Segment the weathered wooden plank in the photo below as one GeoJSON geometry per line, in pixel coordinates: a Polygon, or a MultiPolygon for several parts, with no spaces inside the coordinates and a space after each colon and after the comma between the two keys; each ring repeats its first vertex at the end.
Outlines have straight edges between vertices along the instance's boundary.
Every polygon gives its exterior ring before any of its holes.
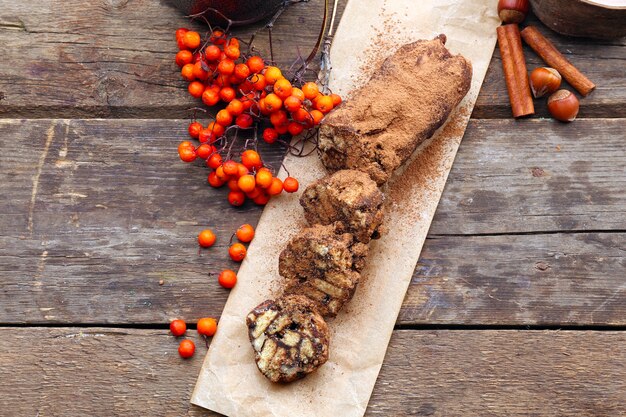
{"type": "MultiPolygon", "coordinates": [[[[86,2],[75,0],[55,0],[47,2],[4,2],[0,14],[0,53],[3,57],[0,67],[0,114],[4,117],[135,117],[158,118],[187,117],[189,108],[200,103],[186,92],[186,84],[180,77],[174,58],[177,49],[173,32],[179,27],[189,27],[204,32],[208,29],[199,23],[191,23],[177,10],[164,1],[156,2],[151,0],[86,2]]],[[[291,6],[276,22],[273,33],[275,61],[283,67],[289,67],[300,54],[307,56],[317,38],[323,14],[323,0],[312,0],[291,6]]],[[[261,32],[254,43],[269,58],[267,32],[261,32]]],[[[236,31],[245,40],[262,24],[236,31]]],[[[341,0],[340,13],[346,4],[341,0]]]]}
{"type": "Polygon", "coordinates": [[[626,273],[626,233],[611,233],[605,234],[581,233],[577,234],[550,234],[517,236],[445,237],[427,240],[399,315],[399,323],[411,323],[519,325],[527,324],[550,325],[580,325],[589,324],[626,325],[626,285],[623,278],[626,273]]]}
{"type": "MultiPolygon", "coordinates": [[[[585,416],[616,416],[626,414],[626,334],[621,332],[495,331],[395,331],[367,412],[366,416],[467,415],[496,416],[574,415],[585,416]]],[[[189,398],[206,349],[198,342],[196,356],[190,360],[182,361],[176,354],[177,340],[164,331],[121,329],[42,328],[14,329],[2,328],[0,332],[0,406],[6,415],[75,416],[147,415],[152,416],[210,416],[215,414],[189,404],[189,398]]]]}
{"type": "MultiPolygon", "coordinates": [[[[0,200],[0,322],[61,323],[101,323],[166,322],[177,315],[192,319],[208,314],[218,316],[228,295],[207,273],[237,266],[227,258],[228,237],[241,223],[256,223],[261,209],[249,204],[238,210],[227,205],[224,192],[208,189],[203,168],[179,162],[175,149],[178,139],[186,133],[182,121],[118,120],[58,120],[16,121],[0,121],[0,136],[12,139],[0,142],[0,195],[11,197],[0,200]],[[218,233],[218,244],[209,250],[198,251],[194,236],[207,225],[218,233]]],[[[472,121],[432,229],[440,239],[429,239],[400,317],[400,323],[493,324],[624,324],[626,292],[622,282],[626,264],[624,259],[625,233],[588,233],[597,229],[624,229],[623,175],[614,169],[625,162],[618,154],[620,143],[614,136],[606,137],[604,146],[613,151],[600,152],[599,133],[583,139],[565,141],[554,159],[571,149],[576,151],[561,163],[548,157],[539,167],[562,176],[554,183],[543,181],[544,177],[533,177],[528,169],[505,170],[515,165],[507,155],[517,155],[520,161],[537,152],[538,145],[523,146],[517,153],[518,135],[501,133],[517,129],[528,137],[555,136],[566,126],[549,122],[520,124],[511,121],[472,121]],[[569,222],[545,224],[545,217],[518,210],[514,204],[503,210],[503,200],[533,201],[533,208],[552,204],[551,209],[566,216],[580,202],[575,219],[585,218],[576,229],[586,234],[459,237],[455,234],[565,230],[569,222]],[[591,160],[604,171],[578,186],[580,170],[566,168],[578,158],[591,160]],[[604,188],[612,200],[587,200],[559,189],[567,183],[571,192],[589,192],[585,187],[596,187],[592,198],[604,188]],[[481,207],[479,213],[454,214],[467,206],[481,207]],[[563,193],[559,201],[532,197],[538,193],[548,199],[555,193],[563,193]],[[614,217],[602,216],[596,209],[613,213],[614,217]],[[496,159],[500,167],[488,167],[496,159]]],[[[610,132],[618,128],[620,122],[604,120],[603,130],[610,132]]],[[[580,119],[579,130],[591,132],[594,124],[580,119]]],[[[272,148],[268,159],[275,163],[281,158],[278,149],[272,148]]]]}
{"type": "MultiPolygon", "coordinates": [[[[180,78],[173,60],[176,49],[172,33],[181,25],[203,30],[200,24],[191,24],[167,3],[144,0],[124,2],[110,0],[99,2],[62,1],[36,2],[30,0],[21,2],[4,2],[0,16],[0,53],[3,57],[0,70],[0,117],[132,117],[159,118],[186,117],[188,107],[198,104],[186,92],[186,85],[180,78]]],[[[598,85],[598,89],[582,102],[581,117],[626,117],[626,82],[622,74],[626,52],[622,41],[606,42],[567,38],[551,33],[533,18],[528,23],[538,24],[567,56],[598,85]]],[[[312,0],[292,6],[277,22],[274,29],[275,59],[281,66],[289,66],[298,55],[307,55],[316,39],[323,9],[322,0],[312,0]]],[[[499,117],[510,118],[510,111],[499,56],[496,52],[474,112],[474,117],[487,118],[499,117]]],[[[542,64],[532,51],[527,50],[528,66],[532,68],[542,64]]],[[[237,29],[236,33],[245,39],[257,27],[237,29]]],[[[267,52],[267,37],[257,37],[258,48],[267,52]]],[[[547,116],[545,103],[537,101],[537,115],[547,116]]],[[[339,16],[346,1],[341,0],[339,16]]]]}
{"type": "Polygon", "coordinates": [[[430,234],[475,234],[549,231],[626,230],[626,148],[623,143],[626,138],[626,119],[585,120],[581,119],[572,124],[564,124],[555,121],[539,120],[512,121],[508,120],[477,121],[470,123],[449,177],[433,223],[430,230],[430,234]]]}

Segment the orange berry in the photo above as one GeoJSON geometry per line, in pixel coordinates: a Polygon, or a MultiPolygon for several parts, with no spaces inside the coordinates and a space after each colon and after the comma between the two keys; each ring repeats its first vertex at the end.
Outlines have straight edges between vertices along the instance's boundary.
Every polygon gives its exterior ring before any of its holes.
{"type": "Polygon", "coordinates": [[[250,75],[250,70],[246,64],[240,63],[236,65],[234,71],[234,75],[238,78],[242,80],[246,78],[250,75]]]}
{"type": "Polygon", "coordinates": [[[260,193],[257,197],[253,199],[254,203],[258,205],[266,205],[268,202],[270,198],[270,196],[266,194],[262,193],[260,193]]]}
{"type": "MultiPolygon", "coordinates": [[[[227,87],[231,86],[230,85],[230,75],[221,74],[217,73],[219,74],[216,76],[214,81],[216,86],[220,88],[227,87]]],[[[219,91],[220,90],[216,91],[219,92],[219,91]]]]}
{"type": "Polygon", "coordinates": [[[240,51],[238,46],[233,45],[229,45],[224,48],[224,52],[227,57],[233,60],[237,60],[238,59],[240,55],[240,51]]]}
{"type": "Polygon", "coordinates": [[[275,126],[277,126],[288,122],[288,120],[286,112],[280,110],[272,113],[270,117],[270,122],[275,126]]]}
{"type": "Polygon", "coordinates": [[[225,288],[229,289],[233,288],[236,284],[237,280],[237,277],[235,272],[231,270],[224,270],[222,271],[221,271],[218,277],[218,281],[221,286],[225,288]]]}
{"type": "Polygon", "coordinates": [[[199,47],[201,42],[201,38],[199,33],[194,31],[188,31],[183,35],[182,39],[185,46],[190,49],[195,49],[199,47]]]}
{"type": "Polygon", "coordinates": [[[274,84],[273,90],[276,95],[283,100],[290,96],[291,96],[293,88],[291,84],[287,79],[282,78],[277,80],[274,84]]]}
{"type": "Polygon", "coordinates": [[[229,102],[233,100],[236,96],[236,93],[234,89],[230,87],[225,87],[221,89],[219,93],[219,97],[225,102],[229,102]]]}
{"type": "Polygon", "coordinates": [[[241,156],[242,163],[248,170],[258,169],[262,167],[262,162],[260,156],[256,151],[252,150],[245,150],[241,156]]]}
{"type": "Polygon", "coordinates": [[[205,56],[207,60],[211,61],[215,61],[219,60],[221,53],[221,51],[219,47],[214,45],[208,45],[205,49],[205,56]]]}
{"type": "Polygon", "coordinates": [[[244,224],[239,227],[236,232],[237,239],[244,243],[249,243],[254,238],[255,232],[254,228],[249,224],[244,224]]]}
{"type": "Polygon", "coordinates": [[[232,122],[233,117],[227,109],[222,109],[217,113],[216,118],[216,122],[221,125],[225,127],[229,126],[232,122]]]}
{"type": "Polygon", "coordinates": [[[313,99],[318,95],[319,91],[319,89],[316,83],[312,82],[307,82],[302,86],[302,90],[304,94],[306,99],[312,100],[313,99]]]}
{"type": "Polygon", "coordinates": [[[265,98],[265,105],[266,109],[270,112],[274,112],[278,110],[282,107],[282,101],[276,94],[272,93],[269,93],[265,98]]]}
{"type": "Polygon", "coordinates": [[[322,95],[316,99],[314,104],[315,108],[325,114],[332,110],[333,108],[333,102],[331,97],[326,95],[322,95]]]}
{"type": "Polygon", "coordinates": [[[180,153],[182,149],[189,148],[195,149],[193,145],[190,141],[182,141],[178,146],[178,152],[180,153]]]}
{"type": "Polygon", "coordinates": [[[231,245],[228,251],[230,256],[232,260],[236,262],[240,262],[245,258],[247,251],[244,245],[240,243],[233,243],[235,244],[231,245]]]}
{"type": "Polygon", "coordinates": [[[226,43],[225,35],[223,31],[219,30],[214,30],[211,35],[210,40],[213,44],[218,45],[222,45],[226,43]]]}
{"type": "Polygon", "coordinates": [[[302,107],[292,113],[292,117],[295,121],[299,122],[304,123],[307,125],[312,125],[314,120],[312,114],[304,108],[302,107]]]}
{"type": "Polygon", "coordinates": [[[237,183],[240,190],[246,193],[252,192],[255,189],[256,185],[255,177],[253,175],[247,174],[245,175],[244,175],[239,178],[237,183]]]}
{"type": "Polygon", "coordinates": [[[288,177],[284,180],[283,184],[284,190],[289,193],[293,193],[297,191],[299,187],[299,183],[298,182],[295,178],[291,177],[288,177]]]}
{"type": "Polygon", "coordinates": [[[221,164],[222,166],[222,158],[220,154],[216,153],[212,154],[207,160],[207,166],[213,169],[217,169],[221,164]]]}
{"type": "Polygon", "coordinates": [[[263,140],[268,143],[270,144],[274,143],[277,139],[278,138],[278,134],[275,129],[271,128],[266,128],[263,132],[263,140]]]}
{"type": "Polygon", "coordinates": [[[215,171],[217,178],[224,182],[224,183],[228,181],[230,179],[228,175],[226,174],[224,170],[223,165],[220,165],[215,171]]]}
{"type": "Polygon", "coordinates": [[[188,127],[188,131],[189,135],[193,138],[198,138],[200,131],[204,128],[201,126],[203,125],[198,122],[192,122],[188,127]]]}
{"type": "Polygon", "coordinates": [[[240,47],[240,44],[238,39],[233,37],[229,39],[228,39],[226,43],[227,46],[234,46],[238,48],[240,47]]]}
{"type": "Polygon", "coordinates": [[[310,113],[311,117],[312,115],[314,125],[318,125],[324,117],[324,115],[321,111],[317,110],[312,110],[310,113]]]}
{"type": "Polygon", "coordinates": [[[241,190],[238,185],[238,179],[232,178],[227,183],[228,188],[232,191],[241,191],[241,190]]]}
{"type": "Polygon", "coordinates": [[[237,178],[238,176],[238,178],[249,173],[248,169],[242,164],[240,163],[237,164],[238,168],[237,178]]]}
{"type": "Polygon", "coordinates": [[[215,122],[210,122],[206,129],[213,133],[216,137],[221,137],[225,132],[225,127],[215,122]]]}
{"type": "Polygon", "coordinates": [[[246,62],[246,64],[249,68],[252,73],[257,73],[261,72],[264,68],[265,66],[264,62],[262,58],[258,56],[251,56],[246,62]]]}
{"type": "Polygon", "coordinates": [[[286,109],[291,112],[294,112],[298,110],[302,105],[302,101],[298,98],[292,95],[291,95],[284,100],[283,104],[286,109]]]}
{"type": "Polygon", "coordinates": [[[250,79],[251,82],[255,89],[259,91],[263,90],[266,87],[267,83],[265,76],[262,74],[254,74],[250,79]]]}
{"type": "Polygon", "coordinates": [[[203,143],[196,149],[196,153],[198,157],[205,160],[214,152],[214,148],[210,145],[205,143],[203,143]]]}
{"type": "Polygon", "coordinates": [[[262,188],[268,188],[271,186],[273,177],[270,171],[268,170],[259,170],[256,174],[256,184],[262,188]]]}
{"type": "Polygon", "coordinates": [[[212,187],[217,188],[223,186],[225,182],[217,177],[216,171],[213,171],[209,173],[208,178],[208,182],[212,187]]]}
{"type": "Polygon", "coordinates": [[[193,55],[191,51],[186,50],[182,50],[177,53],[175,57],[175,61],[178,66],[182,68],[184,65],[189,64],[191,63],[193,59],[193,55]]]}
{"type": "Polygon", "coordinates": [[[254,122],[254,119],[248,114],[240,114],[236,119],[235,121],[236,125],[242,128],[248,128],[252,126],[254,122]]]}
{"type": "Polygon", "coordinates": [[[191,82],[195,79],[194,70],[194,64],[189,63],[184,65],[181,70],[181,76],[186,80],[191,82]]]}
{"type": "Polygon", "coordinates": [[[278,178],[274,177],[271,184],[267,189],[267,193],[271,196],[279,195],[283,190],[283,181],[278,178]]]}
{"type": "Polygon", "coordinates": [[[202,63],[203,62],[199,61],[194,64],[194,74],[195,78],[199,80],[205,81],[209,78],[209,73],[202,67],[202,63]]]}
{"type": "Polygon", "coordinates": [[[259,187],[257,185],[253,191],[246,193],[247,197],[254,199],[263,194],[263,190],[259,187]]]}
{"type": "Polygon", "coordinates": [[[235,68],[235,64],[232,59],[227,58],[222,60],[218,63],[217,71],[220,73],[225,75],[229,75],[233,73],[235,68]]]}
{"type": "Polygon", "coordinates": [[[288,124],[288,131],[292,136],[296,136],[300,134],[304,130],[304,126],[297,122],[293,121],[288,124]]]}
{"type": "Polygon", "coordinates": [[[241,114],[244,110],[244,109],[243,105],[241,101],[237,99],[232,99],[234,100],[230,101],[226,107],[226,110],[233,116],[237,116],[241,114]]]}
{"type": "Polygon", "coordinates": [[[217,327],[217,321],[213,318],[201,318],[197,323],[197,332],[201,335],[211,337],[216,333],[217,327]]]}
{"type": "Polygon", "coordinates": [[[187,147],[180,150],[179,151],[179,156],[182,161],[187,162],[192,162],[196,159],[197,155],[194,147],[192,145],[191,147],[187,147]]]}
{"type": "Polygon", "coordinates": [[[234,206],[241,206],[245,201],[245,195],[243,192],[239,191],[230,191],[227,198],[230,204],[234,206]]]}
{"type": "Polygon", "coordinates": [[[219,101],[219,94],[214,91],[213,89],[208,88],[207,87],[202,94],[202,102],[208,106],[212,106],[216,105],[219,101]]]}
{"type": "Polygon", "coordinates": [[[270,114],[270,113],[266,106],[265,99],[266,98],[260,98],[257,105],[261,114],[266,115],[270,114]]]}
{"type": "Polygon", "coordinates": [[[178,337],[183,335],[186,331],[186,324],[183,320],[177,319],[172,321],[171,322],[169,328],[173,336],[178,337]]]}
{"type": "Polygon", "coordinates": [[[238,163],[232,160],[228,160],[223,163],[222,166],[224,173],[229,176],[236,176],[238,173],[238,163]]]}
{"type": "Polygon", "coordinates": [[[335,107],[342,103],[342,99],[338,94],[332,93],[334,94],[330,94],[331,100],[332,98],[333,107],[335,107]]]}
{"type": "Polygon", "coordinates": [[[198,242],[201,247],[207,248],[213,246],[216,240],[216,237],[214,233],[209,229],[205,229],[200,232],[198,236],[198,242]]]}
{"type": "Polygon", "coordinates": [[[281,70],[279,68],[272,66],[267,66],[264,73],[266,81],[269,84],[274,84],[275,82],[283,77],[281,70]]]}
{"type": "Polygon", "coordinates": [[[191,340],[185,339],[180,342],[178,349],[179,354],[182,358],[186,359],[192,357],[195,351],[195,346],[193,342],[191,340]]]}
{"type": "Polygon", "coordinates": [[[296,87],[294,87],[293,86],[291,95],[297,98],[301,101],[304,101],[306,97],[305,98],[304,92],[300,89],[296,87]]]}

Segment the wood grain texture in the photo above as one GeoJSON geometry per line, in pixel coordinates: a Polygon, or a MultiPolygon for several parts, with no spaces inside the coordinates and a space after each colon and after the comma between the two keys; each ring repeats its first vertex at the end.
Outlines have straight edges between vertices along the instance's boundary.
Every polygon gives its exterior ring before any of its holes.
{"type": "MultiPolygon", "coordinates": [[[[186,130],[183,121],[125,120],[4,120],[0,122],[0,136],[12,139],[0,142],[0,188],[0,194],[12,197],[0,200],[0,323],[162,323],[179,316],[192,320],[208,314],[219,316],[228,295],[208,273],[238,266],[227,258],[229,235],[242,223],[256,224],[261,208],[248,204],[238,210],[227,205],[224,190],[214,191],[205,184],[206,169],[181,163],[174,149],[186,130]],[[215,230],[219,241],[212,249],[199,251],[194,236],[207,225],[215,230]]],[[[626,234],[593,232],[597,229],[624,229],[624,159],[617,134],[624,121],[604,120],[601,127],[582,119],[572,126],[543,121],[522,124],[512,121],[472,121],[432,229],[435,239],[428,240],[400,317],[400,323],[491,324],[625,324],[626,289],[624,283],[626,234]],[[464,234],[514,233],[547,230],[573,228],[581,234],[458,237],[464,234]],[[533,176],[531,168],[540,156],[545,145],[547,155],[536,168],[545,170],[545,176],[533,176]],[[549,210],[562,215],[550,221],[549,210]],[[560,153],[551,148],[562,141],[560,153]],[[536,215],[548,205],[545,216],[536,215]],[[528,143],[520,142],[522,132],[528,143]]],[[[274,164],[281,159],[281,150],[271,147],[267,159],[274,164]]]]}
{"type": "Polygon", "coordinates": [[[470,122],[451,171],[430,230],[430,234],[483,234],[551,231],[626,230],[626,149],[625,145],[626,119],[579,120],[572,124],[543,120],[488,120],[470,122]]]}
{"type": "MultiPolygon", "coordinates": [[[[54,0],[43,2],[3,2],[0,14],[0,53],[3,57],[0,67],[0,114],[4,117],[131,117],[160,118],[187,117],[189,108],[202,103],[189,96],[185,82],[181,78],[173,58],[178,50],[174,38],[174,31],[180,27],[188,27],[204,33],[208,28],[198,23],[192,23],[165,1],[156,2],[149,0],[124,1],[108,0],[85,2],[77,0],[54,0]]],[[[273,34],[275,63],[287,69],[300,55],[308,55],[317,38],[324,10],[323,0],[313,0],[293,5],[276,21],[273,34]]],[[[266,32],[260,32],[254,44],[269,60],[269,44],[266,32]]],[[[264,24],[260,23],[235,32],[244,40],[264,24]]],[[[346,4],[341,1],[340,13],[346,4]]]]}
{"type": "MultiPolygon", "coordinates": [[[[613,417],[626,414],[626,335],[622,332],[525,331],[395,331],[367,411],[366,416],[455,416],[466,415],[495,416],[576,416],[613,417]]],[[[112,416],[144,415],[149,416],[214,416],[218,415],[189,404],[189,398],[206,349],[194,335],[190,335],[197,343],[196,355],[188,361],[181,360],[176,353],[178,341],[163,330],[143,330],[104,328],[47,328],[13,329],[1,328],[0,334],[0,380],[0,405],[4,415],[53,417],[112,416]]]]}
{"type": "MultiPolygon", "coordinates": [[[[181,14],[166,3],[147,0],[125,1],[104,0],[97,2],[54,0],[43,2],[28,1],[18,2],[3,1],[0,16],[0,53],[3,57],[0,68],[0,117],[44,118],[49,117],[127,117],[164,118],[187,117],[189,107],[199,104],[186,93],[186,83],[180,78],[173,59],[177,49],[172,34],[181,25],[204,31],[203,25],[189,23],[181,14]]],[[[580,117],[626,117],[626,83],[623,73],[626,52],[623,43],[566,38],[549,31],[531,16],[527,22],[538,26],[577,67],[598,85],[598,89],[581,103],[580,117]]],[[[315,43],[323,10],[323,0],[312,0],[291,7],[277,21],[274,31],[275,62],[287,68],[300,55],[306,55],[315,43]]],[[[496,51],[472,116],[478,118],[510,118],[511,114],[498,51],[496,51]]],[[[544,63],[526,46],[526,55],[529,70],[544,63]]],[[[255,44],[268,56],[267,36],[258,36],[255,44]]],[[[545,100],[536,100],[537,116],[548,116],[545,100]]],[[[238,30],[234,33],[246,40],[259,25],[238,30]]],[[[339,16],[347,1],[341,0],[339,16]]]]}

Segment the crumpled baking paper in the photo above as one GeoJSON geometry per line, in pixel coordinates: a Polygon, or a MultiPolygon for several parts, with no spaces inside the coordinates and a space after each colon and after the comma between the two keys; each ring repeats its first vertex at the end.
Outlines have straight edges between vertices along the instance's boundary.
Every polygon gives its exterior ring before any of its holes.
{"type": "MultiPolygon", "coordinates": [[[[233,289],[222,313],[217,334],[213,338],[191,399],[192,403],[232,417],[360,417],[364,414],[381,366],[398,314],[457,150],[494,50],[498,20],[495,0],[351,0],[347,5],[336,33],[331,52],[333,68],[330,87],[344,97],[401,44],[420,39],[431,39],[443,32],[447,37],[447,48],[472,60],[473,78],[471,90],[445,126],[440,129],[431,140],[419,149],[404,168],[416,181],[391,181],[387,188],[386,234],[380,239],[372,242],[366,268],[354,298],[335,319],[328,320],[331,331],[330,357],[327,363],[305,379],[286,385],[274,384],[265,379],[257,369],[244,318],[254,306],[278,293],[281,281],[278,272],[278,255],[289,239],[306,224],[296,193],[272,199],[263,212],[247,255],[239,270],[237,286],[233,289]],[[428,154],[428,164],[422,159],[428,154]]],[[[310,182],[327,174],[316,154],[304,158],[286,157],[285,164],[291,175],[300,180],[300,193],[310,182]]],[[[283,169],[278,176],[287,177],[283,169]]]]}

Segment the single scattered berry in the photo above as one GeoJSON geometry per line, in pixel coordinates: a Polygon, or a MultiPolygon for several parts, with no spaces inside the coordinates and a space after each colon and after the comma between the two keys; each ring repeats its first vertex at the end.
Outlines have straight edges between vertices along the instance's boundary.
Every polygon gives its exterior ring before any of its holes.
{"type": "Polygon", "coordinates": [[[169,328],[173,336],[178,337],[184,335],[186,331],[186,324],[183,320],[177,319],[172,321],[171,322],[169,328]]]}
{"type": "Polygon", "coordinates": [[[209,229],[205,229],[200,232],[198,236],[198,242],[201,247],[207,248],[213,246],[216,240],[216,237],[214,233],[209,229]]]}
{"type": "Polygon", "coordinates": [[[232,260],[236,262],[240,262],[245,258],[247,251],[244,245],[240,243],[233,243],[235,244],[231,245],[228,251],[230,256],[232,260]]]}
{"type": "Polygon", "coordinates": [[[245,201],[245,195],[243,192],[239,191],[230,191],[227,198],[230,204],[237,207],[242,205],[245,201]]]}
{"type": "Polygon", "coordinates": [[[218,279],[218,283],[223,287],[229,289],[233,288],[236,285],[237,281],[237,276],[235,272],[231,270],[224,270],[219,274],[218,279]]]}
{"type": "Polygon", "coordinates": [[[208,317],[206,318],[201,318],[197,323],[197,332],[201,335],[211,337],[216,333],[217,327],[217,321],[213,318],[208,317]]]}
{"type": "Polygon", "coordinates": [[[238,240],[244,243],[248,243],[251,242],[254,237],[255,233],[255,231],[253,227],[249,224],[244,224],[237,229],[236,234],[238,240]]]}
{"type": "Polygon", "coordinates": [[[191,340],[185,339],[180,342],[178,349],[179,354],[182,358],[186,359],[192,357],[195,351],[195,345],[191,340]]]}
{"type": "Polygon", "coordinates": [[[283,186],[285,191],[289,193],[293,193],[298,191],[299,185],[298,181],[295,178],[291,177],[287,177],[283,182],[283,186]]]}

